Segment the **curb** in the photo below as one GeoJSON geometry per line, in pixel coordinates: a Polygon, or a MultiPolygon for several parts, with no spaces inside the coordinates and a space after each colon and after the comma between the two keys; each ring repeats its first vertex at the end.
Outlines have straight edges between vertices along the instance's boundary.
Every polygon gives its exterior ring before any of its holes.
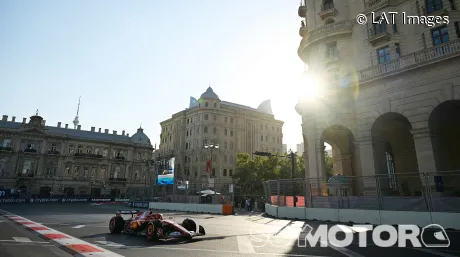
{"type": "Polygon", "coordinates": [[[69,235],[50,228],[38,223],[20,216],[4,211],[0,210],[2,216],[31,232],[41,238],[63,250],[68,253],[74,256],[83,257],[125,257],[118,254],[107,250],[85,241],[81,240],[69,235]]]}

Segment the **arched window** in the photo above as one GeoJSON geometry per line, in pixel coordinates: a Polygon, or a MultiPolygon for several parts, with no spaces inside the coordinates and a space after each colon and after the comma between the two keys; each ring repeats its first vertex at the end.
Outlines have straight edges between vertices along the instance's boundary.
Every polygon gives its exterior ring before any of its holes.
{"type": "Polygon", "coordinates": [[[205,102],[205,107],[208,107],[209,106],[208,102],[205,102]]]}

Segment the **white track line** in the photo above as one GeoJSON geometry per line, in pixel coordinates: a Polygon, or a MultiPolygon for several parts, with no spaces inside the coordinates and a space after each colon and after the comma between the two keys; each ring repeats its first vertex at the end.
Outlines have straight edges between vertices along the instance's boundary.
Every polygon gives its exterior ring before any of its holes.
{"type": "Polygon", "coordinates": [[[27,243],[31,243],[33,241],[29,239],[30,238],[24,237],[13,237],[13,239],[17,242],[27,243]]]}
{"type": "Polygon", "coordinates": [[[256,253],[256,251],[254,249],[252,244],[247,236],[237,236],[237,240],[239,252],[242,253],[256,253]]]}

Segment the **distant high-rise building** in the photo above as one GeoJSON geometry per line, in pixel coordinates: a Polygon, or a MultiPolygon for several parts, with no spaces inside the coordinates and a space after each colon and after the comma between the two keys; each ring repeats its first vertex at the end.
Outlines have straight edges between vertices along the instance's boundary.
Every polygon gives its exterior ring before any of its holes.
{"type": "Polygon", "coordinates": [[[301,144],[297,144],[296,147],[296,151],[299,156],[302,156],[304,152],[304,143],[299,143],[301,144]]]}

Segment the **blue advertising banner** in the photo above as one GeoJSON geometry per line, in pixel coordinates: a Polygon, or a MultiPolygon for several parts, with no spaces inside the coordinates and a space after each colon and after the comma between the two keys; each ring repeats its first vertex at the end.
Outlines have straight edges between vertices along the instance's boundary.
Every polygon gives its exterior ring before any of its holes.
{"type": "Polygon", "coordinates": [[[173,157],[167,161],[166,165],[164,165],[164,170],[158,169],[158,179],[157,184],[160,185],[173,185],[174,183],[174,166],[175,158],[173,157]]]}

